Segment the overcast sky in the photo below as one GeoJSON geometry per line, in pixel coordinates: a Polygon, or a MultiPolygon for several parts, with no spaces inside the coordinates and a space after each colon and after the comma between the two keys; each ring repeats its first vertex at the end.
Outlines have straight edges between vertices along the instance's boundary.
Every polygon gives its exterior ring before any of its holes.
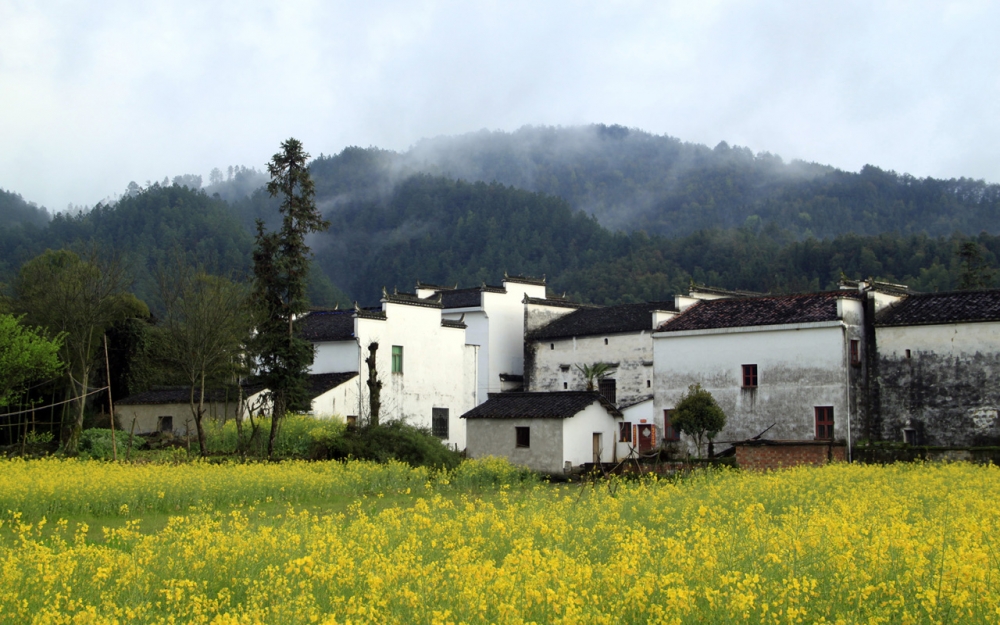
{"type": "Polygon", "coordinates": [[[207,175],[212,168],[243,164],[261,169],[285,138],[296,136],[314,156],[356,145],[404,150],[421,138],[487,129],[512,131],[524,125],[620,124],[711,146],[721,141],[855,171],[867,163],[917,176],[982,178],[1000,183],[1000,2],[727,2],[410,1],[388,2],[208,2],[204,0],[67,2],[0,0],[0,186],[56,211],[70,203],[91,205],[136,183],[188,173],[207,175]]]}

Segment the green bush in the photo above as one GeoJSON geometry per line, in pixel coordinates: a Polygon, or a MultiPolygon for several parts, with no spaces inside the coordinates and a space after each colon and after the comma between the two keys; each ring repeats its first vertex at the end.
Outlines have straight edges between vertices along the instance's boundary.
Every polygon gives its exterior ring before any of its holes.
{"type": "Polygon", "coordinates": [[[342,436],[330,440],[326,448],[326,457],[332,459],[346,459],[351,458],[386,462],[393,459],[415,467],[422,466],[453,470],[461,461],[461,455],[443,445],[439,438],[432,436],[429,431],[396,421],[382,425],[366,427],[345,431],[342,436]]]}
{"type": "MultiPolygon", "coordinates": [[[[109,460],[113,459],[112,433],[110,429],[93,428],[81,431],[79,447],[79,453],[82,458],[102,459],[109,460]]],[[[129,433],[118,431],[115,436],[118,459],[124,459],[128,449],[129,433]]],[[[134,436],[131,449],[136,450],[145,445],[145,441],[140,437],[134,436]]]]}
{"type": "MultiPolygon", "coordinates": [[[[280,424],[275,446],[275,456],[282,458],[327,458],[326,450],[332,441],[342,436],[346,428],[345,424],[337,419],[321,419],[307,415],[288,414],[280,424]]],[[[206,423],[206,446],[209,454],[234,454],[239,449],[236,425],[235,420],[229,420],[224,424],[206,423]]],[[[271,424],[270,418],[255,418],[252,423],[247,418],[243,423],[244,436],[243,447],[248,455],[261,457],[266,456],[271,424]]]]}

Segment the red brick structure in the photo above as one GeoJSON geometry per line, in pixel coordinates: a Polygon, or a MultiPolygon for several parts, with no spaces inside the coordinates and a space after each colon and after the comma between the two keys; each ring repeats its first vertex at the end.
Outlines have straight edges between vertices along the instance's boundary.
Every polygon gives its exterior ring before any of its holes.
{"type": "Polygon", "coordinates": [[[736,463],[738,467],[749,470],[770,470],[805,465],[820,466],[828,463],[846,460],[846,444],[842,442],[798,440],[749,440],[741,442],[734,443],[736,463]]]}

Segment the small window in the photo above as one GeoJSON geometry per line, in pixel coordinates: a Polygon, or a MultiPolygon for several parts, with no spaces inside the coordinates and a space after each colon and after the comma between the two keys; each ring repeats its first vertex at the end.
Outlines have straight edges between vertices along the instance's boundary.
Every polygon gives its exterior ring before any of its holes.
{"type": "Polygon", "coordinates": [[[392,358],[391,369],[392,373],[403,373],[403,347],[394,345],[392,348],[392,358]]]}
{"type": "Polygon", "coordinates": [[[449,438],[449,409],[445,408],[432,408],[432,434],[437,437],[445,439],[449,438]]]}
{"type": "Polygon", "coordinates": [[[834,410],[830,405],[825,407],[815,407],[816,433],[816,439],[821,440],[829,440],[833,438],[834,430],[834,410]]]}
{"type": "Polygon", "coordinates": [[[599,393],[614,405],[616,402],[616,379],[605,378],[600,380],[599,381],[599,393]]]}
{"type": "Polygon", "coordinates": [[[912,358],[911,357],[911,351],[910,349],[906,349],[905,352],[905,357],[908,359],[912,358]]]}
{"type": "Polygon", "coordinates": [[[649,380],[647,380],[647,388],[650,388],[651,386],[651,381],[649,380]]]}
{"type": "Polygon", "coordinates": [[[619,424],[619,442],[632,442],[632,422],[623,422],[619,424]]]}
{"type": "Polygon", "coordinates": [[[745,388],[756,388],[758,385],[758,372],[756,364],[746,364],[742,366],[742,386],[745,388]]]}
{"type": "Polygon", "coordinates": [[[554,343],[550,343],[550,350],[554,350],[554,343]]]}
{"type": "Polygon", "coordinates": [[[563,386],[564,390],[567,389],[568,389],[568,384],[567,382],[563,382],[563,386]]]}
{"type": "Polygon", "coordinates": [[[356,428],[357,424],[357,415],[346,415],[346,423],[347,427],[351,429],[356,428]]]}
{"type": "Polygon", "coordinates": [[[903,430],[904,438],[904,442],[909,445],[917,445],[917,433],[915,429],[911,428],[906,428],[903,430]]]}
{"type": "Polygon", "coordinates": [[[159,416],[157,426],[157,431],[162,433],[171,432],[173,431],[173,420],[172,416],[159,416]]]}
{"type": "Polygon", "coordinates": [[[858,367],[861,363],[860,352],[860,341],[856,339],[852,339],[850,342],[850,356],[851,364],[858,367]]]}
{"type": "Polygon", "coordinates": [[[530,427],[525,426],[523,427],[515,427],[516,441],[516,447],[521,448],[530,448],[530,427]]]}
{"type": "Polygon", "coordinates": [[[607,345],[608,345],[608,339],[606,338],[604,338],[604,344],[607,345]]]}
{"type": "Polygon", "coordinates": [[[664,409],[664,441],[680,441],[680,432],[673,426],[672,421],[673,409],[664,409]]]}

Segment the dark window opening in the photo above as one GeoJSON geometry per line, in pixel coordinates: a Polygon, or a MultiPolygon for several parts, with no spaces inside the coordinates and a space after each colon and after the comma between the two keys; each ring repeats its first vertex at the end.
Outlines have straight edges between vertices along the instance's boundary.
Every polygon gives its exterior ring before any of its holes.
{"type": "Polygon", "coordinates": [[[672,421],[673,409],[664,409],[664,441],[680,441],[680,432],[673,426],[672,421]]]}
{"type": "Polygon", "coordinates": [[[550,350],[554,350],[554,343],[551,343],[550,346],[550,350]]]}
{"type": "Polygon", "coordinates": [[[852,339],[850,342],[850,360],[852,365],[857,366],[861,364],[860,353],[860,341],[856,339],[852,339]]]}
{"type": "Polygon", "coordinates": [[[530,448],[530,427],[525,426],[523,427],[515,427],[516,441],[516,447],[521,448],[530,448]]]}
{"type": "Polygon", "coordinates": [[[649,380],[647,380],[647,388],[650,388],[651,386],[651,381],[649,380]]]}
{"type": "Polygon", "coordinates": [[[608,339],[606,338],[604,338],[604,344],[607,345],[608,345],[608,339]]]}
{"type": "Polygon", "coordinates": [[[909,428],[903,429],[904,438],[904,442],[909,445],[917,445],[917,433],[915,429],[909,428]]]}
{"type": "Polygon", "coordinates": [[[624,422],[619,424],[619,442],[632,442],[632,422],[624,422]]]}
{"type": "Polygon", "coordinates": [[[834,433],[834,410],[830,405],[825,407],[815,407],[816,433],[816,439],[823,440],[828,440],[833,439],[834,433]]]}
{"type": "Polygon", "coordinates": [[[355,428],[357,425],[357,415],[346,415],[346,424],[348,428],[355,428]]]}
{"type": "Polygon", "coordinates": [[[449,409],[445,408],[432,408],[432,434],[437,437],[445,439],[449,437],[449,409]]]}
{"type": "Polygon", "coordinates": [[[742,386],[745,388],[754,388],[758,386],[758,372],[756,364],[746,364],[742,366],[742,386]]]}
{"type": "Polygon", "coordinates": [[[905,357],[908,359],[912,358],[911,357],[911,351],[910,349],[906,349],[905,352],[905,357]]]}
{"type": "Polygon", "coordinates": [[[567,382],[563,382],[563,387],[564,389],[568,389],[568,384],[567,382]]]}
{"type": "Polygon", "coordinates": [[[157,431],[162,433],[169,432],[173,432],[173,420],[172,416],[159,416],[157,426],[157,431]]]}
{"type": "Polygon", "coordinates": [[[616,379],[604,378],[599,381],[599,393],[614,405],[616,402],[616,379]]]}

